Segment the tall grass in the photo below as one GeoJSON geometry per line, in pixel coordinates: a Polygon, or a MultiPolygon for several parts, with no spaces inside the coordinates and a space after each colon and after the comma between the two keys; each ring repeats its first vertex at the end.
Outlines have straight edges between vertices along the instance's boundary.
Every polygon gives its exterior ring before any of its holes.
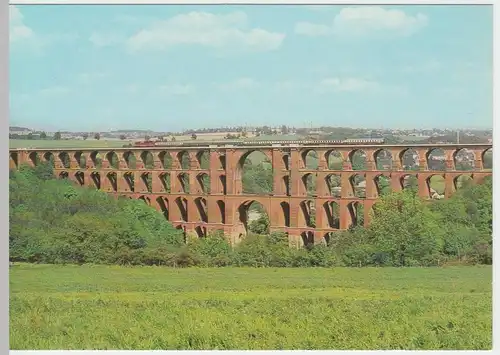
{"type": "Polygon", "coordinates": [[[67,266],[23,265],[10,267],[10,349],[308,349],[490,349],[492,345],[491,267],[414,268],[398,269],[394,268],[278,269],[225,268],[217,269],[174,269],[153,267],[67,266]]]}

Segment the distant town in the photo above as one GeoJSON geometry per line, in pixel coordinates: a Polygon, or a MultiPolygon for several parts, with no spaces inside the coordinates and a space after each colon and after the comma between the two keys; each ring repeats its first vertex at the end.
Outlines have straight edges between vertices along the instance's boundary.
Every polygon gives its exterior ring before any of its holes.
{"type": "Polygon", "coordinates": [[[299,128],[282,125],[278,126],[245,127],[241,126],[231,127],[208,128],[193,130],[186,130],[182,132],[160,132],[149,130],[120,130],[101,132],[76,132],[66,131],[48,132],[31,129],[27,127],[9,126],[9,139],[36,140],[109,140],[132,142],[130,141],[158,141],[195,140],[254,139],[262,140],[271,139],[289,140],[306,139],[349,139],[372,138],[383,138],[388,144],[429,143],[433,144],[444,143],[492,143],[492,129],[462,129],[458,130],[448,129],[364,129],[357,128],[335,127],[299,128]]]}

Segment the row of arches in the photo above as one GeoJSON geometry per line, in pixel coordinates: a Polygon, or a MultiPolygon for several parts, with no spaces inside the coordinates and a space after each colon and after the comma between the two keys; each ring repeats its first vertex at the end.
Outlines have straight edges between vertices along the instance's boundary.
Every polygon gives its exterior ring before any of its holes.
{"type": "MultiPolygon", "coordinates": [[[[427,170],[438,170],[442,171],[450,169],[464,171],[476,169],[478,158],[473,151],[466,148],[457,149],[451,152],[440,148],[432,148],[424,152],[411,148],[407,148],[396,152],[383,148],[378,149],[372,153],[367,153],[360,148],[345,152],[329,149],[321,157],[316,150],[307,148],[300,151],[299,169],[314,170],[408,170],[420,169],[422,164],[426,165],[427,170]],[[368,166],[368,162],[373,162],[374,166],[368,166]]],[[[62,168],[100,168],[105,165],[115,169],[196,169],[209,170],[211,164],[217,164],[216,169],[226,170],[226,156],[222,151],[217,153],[217,159],[211,159],[209,150],[188,151],[184,150],[177,152],[160,151],[154,155],[151,151],[146,150],[138,152],[132,150],[118,151],[113,150],[106,153],[95,151],[86,153],[82,151],[68,153],[64,151],[55,154],[49,151],[42,153],[35,151],[30,152],[28,158],[33,165],[37,165],[42,161],[49,162],[55,166],[56,157],[62,168]]],[[[241,169],[245,167],[249,161],[272,165],[272,154],[265,150],[268,154],[258,150],[251,150],[244,153],[239,160],[236,168],[241,169]]],[[[492,147],[481,152],[480,156],[481,168],[492,169],[492,147]]],[[[290,152],[283,151],[280,161],[274,161],[274,165],[279,166],[284,170],[290,170],[290,152]]],[[[9,157],[17,167],[19,163],[18,153],[12,150],[9,157]]]]}

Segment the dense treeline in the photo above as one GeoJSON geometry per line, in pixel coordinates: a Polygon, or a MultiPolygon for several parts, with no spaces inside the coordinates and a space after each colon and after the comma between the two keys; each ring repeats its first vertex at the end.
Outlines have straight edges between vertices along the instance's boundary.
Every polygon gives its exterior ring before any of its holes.
{"type": "MultiPolygon", "coordinates": [[[[400,193],[388,193],[378,202],[372,224],[367,228],[356,227],[348,231],[332,234],[327,245],[311,245],[300,249],[290,248],[285,234],[277,233],[260,235],[252,233],[233,249],[226,241],[223,235],[215,233],[207,238],[185,241],[183,234],[164,219],[163,215],[139,201],[126,199],[115,199],[100,191],[75,186],[68,181],[54,179],[50,165],[41,164],[35,168],[23,167],[18,171],[11,171],[9,181],[10,235],[10,261],[49,263],[82,263],[184,266],[267,266],[286,267],[327,266],[433,266],[453,262],[490,264],[492,260],[492,182],[490,178],[480,185],[466,184],[450,199],[428,203],[419,199],[414,189],[410,188],[400,193]]],[[[252,229],[265,234],[266,228],[257,229],[263,222],[257,220],[252,229]]],[[[263,192],[269,188],[262,186],[263,192]]]]}

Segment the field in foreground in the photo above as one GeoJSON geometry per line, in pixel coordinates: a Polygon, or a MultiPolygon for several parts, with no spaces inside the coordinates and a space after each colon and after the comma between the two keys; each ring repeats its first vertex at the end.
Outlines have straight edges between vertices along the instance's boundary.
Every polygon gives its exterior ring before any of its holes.
{"type": "Polygon", "coordinates": [[[266,269],[234,268],[200,269],[173,269],[153,267],[57,266],[21,264],[10,268],[10,345],[13,350],[30,349],[289,349],[492,349],[492,267],[404,268],[266,269]]]}

